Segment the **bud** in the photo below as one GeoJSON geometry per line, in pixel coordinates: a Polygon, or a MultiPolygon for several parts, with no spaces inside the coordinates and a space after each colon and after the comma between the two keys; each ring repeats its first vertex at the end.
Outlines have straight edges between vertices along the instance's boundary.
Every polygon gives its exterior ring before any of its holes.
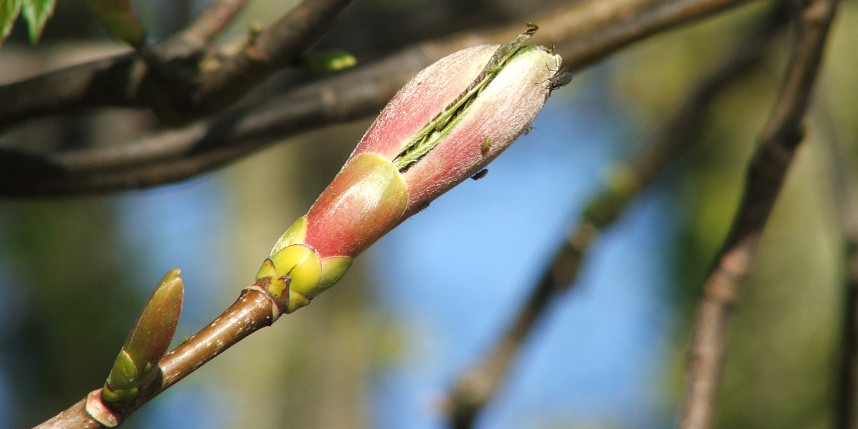
{"type": "Polygon", "coordinates": [[[531,25],[528,30],[507,45],[485,45],[459,51],[438,61],[419,73],[396,94],[369,129],[332,183],[320,196],[307,214],[290,227],[273,248],[271,256],[277,276],[290,276],[290,311],[305,305],[315,296],[338,281],[348,268],[352,259],[391,229],[429,204],[432,200],[485,167],[527,129],[557,84],[561,58],[546,46],[524,46],[537,28],[531,25]]]}
{"type": "Polygon", "coordinates": [[[400,165],[400,170],[408,187],[408,202],[404,219],[417,212],[441,194],[482,169],[524,132],[542,108],[550,93],[550,80],[560,67],[561,58],[540,45],[524,48],[505,64],[492,81],[472,98],[453,108],[449,118],[435,118],[446,108],[454,103],[500,48],[494,44],[462,50],[439,61],[420,73],[401,89],[367,132],[351,157],[366,153],[376,153],[390,160],[405,159],[406,143],[420,133],[426,123],[438,122],[429,131],[427,138],[440,137],[439,143],[411,164],[400,165]]]}
{"type": "Polygon", "coordinates": [[[139,393],[156,375],[159,360],[164,356],[174,335],[182,308],[184,293],[183,283],[178,268],[167,273],[153,292],[131,330],[110,372],[102,390],[102,398],[109,403],[123,402],[135,398],[139,393]]]}

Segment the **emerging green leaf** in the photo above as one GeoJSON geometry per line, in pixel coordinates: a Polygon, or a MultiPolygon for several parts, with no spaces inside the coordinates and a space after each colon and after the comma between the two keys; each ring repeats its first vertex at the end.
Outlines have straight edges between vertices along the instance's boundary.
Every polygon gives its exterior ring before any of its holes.
{"type": "Polygon", "coordinates": [[[14,23],[20,13],[21,5],[21,0],[2,0],[0,3],[0,44],[7,38],[10,33],[14,23]]]}
{"type": "Polygon", "coordinates": [[[145,36],[145,32],[141,24],[134,13],[130,0],[83,0],[93,11],[106,26],[111,35],[127,43],[136,48],[142,46],[145,36]]]}
{"type": "Polygon", "coordinates": [[[36,43],[39,39],[47,20],[52,14],[55,8],[55,0],[24,0],[22,6],[22,15],[28,24],[29,36],[31,43],[36,43]]]}
{"type": "Polygon", "coordinates": [[[122,402],[134,398],[139,393],[139,389],[145,387],[154,375],[160,359],[165,354],[174,335],[181,311],[184,294],[183,283],[178,269],[173,269],[165,275],[149,299],[131,330],[127,339],[115,361],[102,392],[103,399],[108,402],[122,402]]]}

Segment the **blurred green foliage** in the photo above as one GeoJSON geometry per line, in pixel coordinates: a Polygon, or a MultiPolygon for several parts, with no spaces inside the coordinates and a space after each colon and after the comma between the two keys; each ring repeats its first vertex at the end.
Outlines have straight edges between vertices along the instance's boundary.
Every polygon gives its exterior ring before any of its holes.
{"type": "Polygon", "coordinates": [[[101,198],[69,201],[35,202],[4,202],[0,240],[4,265],[10,269],[14,284],[4,286],[9,294],[15,294],[24,305],[17,307],[13,325],[6,327],[3,350],[10,356],[5,359],[12,386],[21,390],[27,400],[19,409],[22,421],[31,424],[48,417],[44,412],[49,409],[60,410],[70,405],[71,398],[79,397],[103,383],[118,345],[124,341],[141,297],[136,291],[135,276],[125,269],[130,258],[122,258],[121,245],[117,240],[115,218],[109,204],[101,198]]]}

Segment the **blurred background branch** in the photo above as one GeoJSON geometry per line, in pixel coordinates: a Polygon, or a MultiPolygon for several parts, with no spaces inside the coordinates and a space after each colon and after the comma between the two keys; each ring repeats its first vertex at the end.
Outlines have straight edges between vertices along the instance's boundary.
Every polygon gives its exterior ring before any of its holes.
{"type": "Polygon", "coordinates": [[[828,102],[821,108],[815,124],[822,134],[825,141],[833,191],[836,201],[836,219],[842,239],[843,250],[841,295],[842,305],[842,321],[838,364],[833,374],[837,400],[835,427],[842,429],[856,427],[856,399],[858,395],[856,380],[858,376],[858,179],[851,161],[855,156],[852,146],[843,141],[843,134],[832,122],[832,112],[827,110],[828,102]]]}
{"type": "Polygon", "coordinates": [[[804,137],[803,121],[822,58],[829,27],[834,17],[837,0],[807,1],[795,12],[797,31],[794,49],[781,91],[768,121],[761,132],[757,150],[748,168],[747,181],[741,203],[723,247],[716,257],[714,266],[703,286],[704,293],[700,306],[689,355],[688,383],[679,428],[712,428],[727,347],[726,342],[731,313],[742,293],[753,266],[759,241],[797,147],[804,137]]]}
{"type": "Polygon", "coordinates": [[[289,10],[281,19],[259,34],[251,34],[238,52],[228,55],[220,52],[204,66],[209,45],[240,10],[243,2],[219,2],[190,27],[176,37],[147,49],[155,58],[140,58],[134,53],[126,53],[46,73],[18,82],[0,86],[0,98],[20,100],[13,104],[4,103],[0,111],[0,128],[5,128],[14,123],[50,114],[69,113],[99,106],[149,107],[165,123],[179,123],[217,111],[244,95],[247,91],[279,68],[290,62],[329,25],[335,14],[347,4],[347,0],[323,0],[303,3],[289,10]]]}
{"type": "MultiPolygon", "coordinates": [[[[380,109],[402,84],[419,70],[450,52],[469,46],[484,43],[498,43],[521,30],[521,22],[477,32],[465,32],[436,41],[422,43],[357,69],[288,90],[285,94],[254,103],[212,119],[197,122],[181,128],[162,130],[125,143],[109,142],[109,146],[81,143],[86,149],[48,153],[36,151],[29,145],[20,149],[0,148],[0,194],[19,196],[107,191],[159,185],[185,179],[217,167],[277,140],[323,126],[365,117],[380,109]]],[[[556,45],[557,52],[576,70],[591,64],[640,39],[702,18],[743,2],[735,0],[687,0],[664,2],[636,0],[617,2],[612,6],[600,1],[578,3],[543,13],[537,21],[545,29],[538,34],[538,42],[556,45]]],[[[33,94],[27,85],[38,85],[47,97],[53,94],[52,86],[38,83],[41,77],[4,87],[33,94]]],[[[48,74],[60,82],[68,82],[62,73],[78,73],[82,65],[48,74]]],[[[95,88],[87,84],[97,95],[108,91],[126,95],[127,89],[95,88]]],[[[181,111],[200,112],[198,107],[183,104],[181,111]]],[[[8,104],[19,108],[24,109],[26,104],[8,104]]],[[[257,78],[248,78],[246,82],[256,82],[257,78]]],[[[289,16],[304,14],[292,11],[289,16]]],[[[205,101],[206,106],[218,105],[205,101]]]]}
{"type": "Polygon", "coordinates": [[[575,285],[583,258],[596,238],[619,218],[634,198],[654,181],[670,160],[675,158],[685,149],[696,142],[712,103],[723,90],[763,63],[773,44],[787,22],[785,3],[778,3],[772,12],[767,13],[758,29],[736,43],[731,53],[690,89],[688,97],[681,103],[679,109],[647,140],[643,142],[635,157],[624,163],[615,165],[613,173],[601,191],[590,198],[580,219],[567,234],[568,239],[552,258],[537,284],[532,286],[529,298],[520,309],[513,322],[487,355],[481,358],[478,364],[461,375],[449,396],[447,408],[452,426],[458,428],[471,428],[483,407],[494,397],[508,375],[511,365],[538,322],[543,318],[557,296],[575,285]]]}
{"type": "Polygon", "coordinates": [[[853,169],[845,163],[851,156],[841,147],[842,143],[833,138],[830,142],[834,175],[835,190],[839,204],[838,217],[843,234],[845,254],[844,260],[842,345],[838,369],[834,375],[837,382],[837,428],[847,429],[856,426],[855,402],[858,397],[856,382],[858,362],[858,191],[853,169]]]}

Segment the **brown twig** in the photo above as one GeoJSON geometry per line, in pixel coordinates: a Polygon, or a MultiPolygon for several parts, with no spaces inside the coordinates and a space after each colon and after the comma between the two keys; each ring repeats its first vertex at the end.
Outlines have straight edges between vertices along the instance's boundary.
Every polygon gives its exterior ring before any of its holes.
{"type": "Polygon", "coordinates": [[[36,427],[40,429],[55,428],[88,428],[111,427],[119,425],[135,411],[155,397],[230,347],[257,330],[271,325],[279,316],[285,307],[259,286],[253,285],[243,290],[239,298],[225,311],[207,326],[163,357],[159,363],[159,376],[135,399],[118,407],[109,407],[101,400],[101,389],[94,390],[85,398],[36,427]]]}
{"type": "Polygon", "coordinates": [[[449,411],[453,428],[470,428],[481,409],[497,392],[520,348],[529,335],[536,322],[546,311],[549,304],[557,294],[571,287],[576,278],[583,257],[598,234],[613,223],[637,194],[651,183],[663,169],[667,162],[693,142],[702,127],[708,107],[722,90],[762,62],[773,43],[774,38],[784,26],[783,8],[778,8],[770,17],[762,28],[738,42],[730,55],[697,83],[682,105],[642,147],[621,171],[622,180],[616,180],[591,199],[583,216],[570,232],[568,240],[556,254],[538,283],[532,289],[531,295],[512,324],[489,354],[477,365],[461,376],[450,395],[449,411]]]}
{"type": "MultiPolygon", "coordinates": [[[[10,149],[0,151],[0,195],[30,196],[125,189],[156,185],[181,180],[214,168],[273,141],[321,126],[356,119],[378,111],[397,89],[419,70],[449,53],[468,46],[504,40],[521,30],[521,23],[486,30],[460,34],[437,41],[422,43],[369,65],[300,87],[267,102],[183,127],[144,137],[123,147],[103,147],[61,154],[23,152],[10,149]]],[[[538,18],[544,30],[536,35],[544,41],[560,44],[557,50],[574,69],[580,69],[642,38],[704,17],[740,3],[744,0],[688,0],[668,2],[649,0],[634,0],[608,7],[607,3],[592,1],[556,10],[538,18]]]]}
{"type": "Polygon", "coordinates": [[[726,352],[726,341],[728,326],[733,309],[746,284],[746,279],[751,270],[759,240],[797,146],[802,139],[802,122],[821,60],[828,30],[836,8],[837,0],[812,0],[803,3],[797,19],[798,29],[797,38],[787,74],[771,116],[760,134],[758,148],[750,163],[743,197],[729,234],[705,283],[689,355],[688,383],[679,428],[705,429],[712,426],[718,390],[726,352]]]}

